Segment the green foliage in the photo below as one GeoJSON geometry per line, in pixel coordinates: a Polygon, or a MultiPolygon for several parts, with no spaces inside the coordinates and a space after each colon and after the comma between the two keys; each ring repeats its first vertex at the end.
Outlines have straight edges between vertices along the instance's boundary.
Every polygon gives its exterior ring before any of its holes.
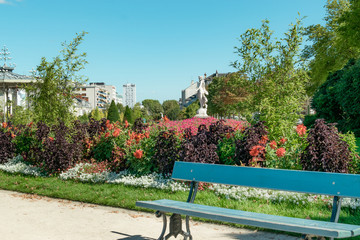
{"type": "Polygon", "coordinates": [[[78,119],[80,122],[85,123],[89,122],[89,119],[88,114],[84,114],[80,116],[79,115],[78,119]]]}
{"type": "Polygon", "coordinates": [[[359,28],[358,21],[359,1],[339,0],[328,0],[326,6],[327,14],[325,18],[325,25],[323,26],[319,24],[307,27],[306,34],[313,45],[306,46],[303,52],[303,56],[309,60],[309,64],[311,80],[310,83],[307,87],[307,94],[312,95],[316,90],[326,79],[329,73],[341,69],[352,58],[356,58],[360,57],[360,45],[357,37],[359,28]]]}
{"type": "Polygon", "coordinates": [[[11,121],[13,125],[24,125],[30,123],[33,119],[33,112],[29,109],[25,108],[21,106],[15,106],[13,112],[13,114],[9,120],[10,121],[11,121]]]}
{"type": "Polygon", "coordinates": [[[316,119],[318,119],[317,115],[313,114],[315,115],[306,115],[304,118],[303,123],[308,129],[312,128],[314,124],[316,119]]]}
{"type": "Polygon", "coordinates": [[[93,148],[92,152],[94,159],[96,159],[97,162],[102,162],[106,160],[110,160],[112,157],[112,152],[114,147],[114,143],[111,138],[105,138],[103,137],[97,145],[93,148]]]}
{"type": "Polygon", "coordinates": [[[349,43],[350,45],[355,47],[360,48],[360,41],[359,43],[360,35],[360,1],[356,0],[350,0],[350,5],[349,10],[344,13],[339,19],[340,26],[339,28],[339,32],[343,39],[346,39],[349,43]]]}
{"type": "Polygon", "coordinates": [[[276,144],[274,149],[271,146],[271,142],[266,145],[266,167],[273,168],[286,169],[290,169],[301,170],[302,168],[300,163],[300,159],[301,155],[307,146],[308,144],[306,140],[306,134],[303,136],[299,136],[294,130],[291,134],[287,135],[286,141],[281,142],[281,139],[277,139],[277,141],[273,140],[276,144]],[[285,152],[284,156],[278,156],[276,151],[280,148],[284,148],[285,152]]]}
{"type": "Polygon", "coordinates": [[[133,123],[134,121],[133,114],[131,108],[130,109],[127,105],[125,108],[124,117],[124,122],[125,120],[129,122],[127,123],[133,123]]]}
{"type": "Polygon", "coordinates": [[[196,101],[192,103],[187,107],[183,109],[182,110],[180,114],[182,119],[187,119],[192,118],[197,114],[197,110],[201,107],[200,106],[199,100],[196,100],[196,101]]]}
{"type": "Polygon", "coordinates": [[[107,119],[111,121],[109,122],[115,122],[120,120],[120,117],[118,109],[113,99],[108,110],[107,119]]]}
{"type": "Polygon", "coordinates": [[[142,101],[142,104],[146,111],[147,115],[149,115],[152,119],[157,120],[158,120],[161,118],[161,114],[164,111],[162,106],[158,100],[147,99],[142,101]]]}
{"type": "Polygon", "coordinates": [[[83,77],[76,74],[85,67],[84,66],[87,62],[85,59],[86,53],[77,54],[77,50],[85,35],[86,31],[76,35],[73,41],[68,44],[66,42],[61,45],[65,48],[61,52],[63,56],[58,56],[49,62],[44,56],[41,60],[41,62],[34,77],[38,80],[32,85],[27,87],[29,101],[34,114],[35,122],[42,121],[50,125],[54,124],[60,120],[68,124],[73,118],[72,112],[74,91],[77,85],[84,83],[85,81],[83,77]]]}
{"type": "Polygon", "coordinates": [[[249,115],[248,108],[249,102],[251,98],[249,88],[251,87],[251,83],[244,74],[239,73],[233,73],[223,77],[214,78],[210,85],[208,90],[209,94],[208,99],[208,111],[210,115],[218,114],[219,116],[224,117],[240,113],[244,116],[249,115]]]}
{"type": "Polygon", "coordinates": [[[300,117],[302,106],[306,99],[305,89],[308,79],[307,73],[304,68],[304,62],[299,55],[300,46],[302,42],[303,28],[300,20],[297,20],[296,24],[291,24],[289,30],[281,41],[276,41],[272,40],[272,32],[269,27],[269,21],[265,20],[260,29],[250,29],[240,36],[240,40],[241,46],[235,48],[240,60],[231,64],[242,73],[246,75],[251,84],[247,90],[252,95],[251,100],[247,102],[249,111],[253,113],[260,113],[259,120],[264,121],[271,135],[276,138],[287,135],[300,117]]]}
{"type": "Polygon", "coordinates": [[[358,148],[355,135],[351,132],[349,132],[345,134],[339,134],[342,140],[346,142],[347,143],[349,147],[350,153],[352,159],[349,165],[349,173],[358,174],[360,174],[360,157],[358,153],[358,148]]]}
{"type": "Polygon", "coordinates": [[[125,109],[125,108],[121,103],[117,103],[116,105],[118,109],[118,110],[120,113],[124,113],[125,109]]]}
{"type": "Polygon", "coordinates": [[[354,132],[356,136],[360,136],[360,59],[356,61],[352,60],[342,69],[337,71],[329,76],[325,83],[318,89],[313,98],[313,106],[316,110],[318,117],[326,119],[326,121],[335,123],[337,121],[339,130],[343,132],[352,131],[354,132]]]}
{"type": "Polygon", "coordinates": [[[98,121],[105,117],[104,113],[97,107],[93,110],[92,110],[90,114],[91,118],[92,118],[97,121],[98,121]]]}
{"type": "Polygon", "coordinates": [[[180,107],[178,101],[174,100],[167,100],[163,102],[162,106],[164,111],[164,115],[168,117],[171,120],[177,120],[181,110],[180,111],[180,107]]]}

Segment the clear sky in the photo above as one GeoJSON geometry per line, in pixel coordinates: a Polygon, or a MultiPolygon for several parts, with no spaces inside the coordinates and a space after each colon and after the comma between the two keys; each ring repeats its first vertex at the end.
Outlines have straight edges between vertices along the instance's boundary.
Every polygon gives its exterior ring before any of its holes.
{"type": "Polygon", "coordinates": [[[140,102],[145,99],[156,99],[161,102],[172,99],[178,100],[181,96],[181,91],[190,85],[191,80],[198,81],[197,77],[205,73],[209,75],[215,72],[230,72],[235,70],[228,65],[238,57],[234,54],[234,46],[239,46],[238,37],[249,28],[259,28],[263,19],[268,19],[276,37],[281,37],[287,30],[290,23],[295,22],[299,12],[302,16],[306,16],[303,22],[304,26],[323,22],[326,0],[101,0],[0,0],[1,29],[0,34],[0,47],[6,45],[16,66],[15,73],[30,75],[29,71],[36,68],[42,57],[51,59],[59,54],[62,42],[72,40],[77,32],[88,31],[80,50],[87,53],[88,64],[82,74],[88,77],[90,82],[102,82],[116,86],[119,93],[123,95],[122,85],[128,83],[136,83],[137,101],[140,102]]]}

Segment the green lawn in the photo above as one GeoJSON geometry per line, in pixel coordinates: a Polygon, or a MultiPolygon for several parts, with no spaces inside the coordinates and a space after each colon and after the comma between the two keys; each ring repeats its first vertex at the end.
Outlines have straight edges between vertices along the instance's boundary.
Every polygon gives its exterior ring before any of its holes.
{"type": "MultiPolygon", "coordinates": [[[[152,200],[165,198],[176,200],[186,201],[187,197],[187,192],[174,192],[155,189],[147,189],[116,184],[97,184],[83,183],[72,181],[63,181],[55,177],[45,178],[20,175],[21,174],[11,174],[0,171],[0,188],[3,189],[52,197],[103,205],[145,211],[150,211],[147,209],[142,209],[135,206],[135,202],[139,200],[152,200]]],[[[323,203],[313,203],[303,206],[299,206],[289,203],[272,203],[264,200],[254,199],[243,201],[239,201],[231,200],[216,196],[212,191],[200,191],[197,196],[195,202],[201,204],[259,212],[270,214],[302,218],[308,218],[329,221],[331,213],[331,208],[327,205],[323,203]]],[[[346,223],[356,224],[360,225],[360,211],[354,212],[346,208],[341,212],[340,221],[346,223]]],[[[351,238],[355,240],[360,238],[351,238]]]]}

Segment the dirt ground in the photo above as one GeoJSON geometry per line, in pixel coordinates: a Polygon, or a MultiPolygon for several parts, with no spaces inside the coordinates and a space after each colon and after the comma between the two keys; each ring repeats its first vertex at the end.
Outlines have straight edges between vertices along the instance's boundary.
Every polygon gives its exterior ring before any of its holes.
{"type": "MultiPolygon", "coordinates": [[[[96,205],[70,201],[8,191],[0,190],[0,240],[121,240],[144,240],[157,239],[162,229],[162,222],[161,218],[156,218],[154,214],[132,211],[119,208],[107,207],[96,205]]],[[[192,232],[194,240],[223,239],[237,239],[248,240],[252,239],[265,240],[270,239],[287,240],[298,239],[294,237],[265,232],[256,231],[206,223],[191,221],[190,228],[192,232]]],[[[179,235],[176,239],[183,239],[179,235]]]]}

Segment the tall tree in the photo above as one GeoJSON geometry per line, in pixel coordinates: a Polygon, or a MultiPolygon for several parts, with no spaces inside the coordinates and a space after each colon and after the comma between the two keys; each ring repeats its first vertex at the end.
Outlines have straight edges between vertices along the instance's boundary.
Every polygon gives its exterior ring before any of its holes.
{"type": "Polygon", "coordinates": [[[146,109],[147,113],[152,119],[156,120],[161,118],[161,113],[163,113],[163,109],[162,106],[158,100],[148,99],[144,100],[142,102],[143,107],[146,109]]]}
{"type": "Polygon", "coordinates": [[[76,74],[81,70],[82,70],[87,62],[85,59],[87,53],[77,53],[80,44],[85,36],[86,32],[83,32],[75,35],[77,36],[69,43],[65,42],[61,45],[65,48],[60,52],[63,55],[55,57],[52,61],[48,61],[45,57],[42,58],[34,77],[39,80],[27,88],[29,101],[34,112],[34,121],[42,121],[50,125],[56,123],[59,119],[68,124],[73,117],[72,113],[74,101],[73,103],[74,90],[77,86],[84,83],[87,80],[82,76],[76,74]]]}
{"type": "Polygon", "coordinates": [[[248,104],[247,102],[251,100],[250,96],[249,88],[251,83],[245,75],[241,73],[237,72],[237,73],[228,74],[227,76],[223,77],[214,78],[208,88],[209,95],[208,98],[208,110],[210,115],[214,115],[217,114],[222,117],[229,116],[233,114],[240,114],[244,116],[248,115],[248,104]]]}
{"type": "Polygon", "coordinates": [[[250,111],[254,113],[260,113],[260,120],[265,121],[268,128],[273,137],[287,136],[293,129],[289,126],[294,126],[300,115],[299,115],[306,97],[305,89],[308,79],[307,73],[304,68],[304,63],[300,57],[300,46],[302,42],[303,27],[299,18],[295,24],[291,24],[289,29],[280,41],[272,39],[272,32],[269,27],[269,21],[265,20],[260,29],[250,29],[240,36],[240,46],[235,48],[240,60],[234,62],[232,65],[242,73],[246,75],[251,83],[248,90],[251,95],[253,95],[249,104],[250,111]]]}
{"type": "Polygon", "coordinates": [[[127,105],[125,108],[124,117],[124,122],[125,120],[128,121],[129,123],[133,123],[134,122],[133,115],[131,108],[130,109],[127,105]]]}
{"type": "Polygon", "coordinates": [[[108,110],[107,119],[111,121],[109,122],[115,122],[120,120],[120,117],[118,109],[113,99],[108,110]]]}
{"type": "Polygon", "coordinates": [[[313,25],[306,28],[306,33],[309,41],[313,43],[305,47],[303,51],[303,57],[309,60],[309,65],[311,80],[307,87],[307,92],[310,97],[312,95],[322,83],[324,83],[329,74],[343,68],[350,59],[360,57],[360,46],[357,36],[359,36],[357,29],[359,29],[359,25],[355,26],[359,21],[359,15],[355,15],[359,12],[359,1],[339,0],[327,0],[326,10],[325,25],[323,26],[319,24],[313,25]]]}
{"type": "Polygon", "coordinates": [[[162,106],[164,111],[164,115],[168,117],[171,120],[177,120],[178,116],[180,113],[180,107],[178,101],[174,100],[167,100],[163,102],[162,106]]]}

